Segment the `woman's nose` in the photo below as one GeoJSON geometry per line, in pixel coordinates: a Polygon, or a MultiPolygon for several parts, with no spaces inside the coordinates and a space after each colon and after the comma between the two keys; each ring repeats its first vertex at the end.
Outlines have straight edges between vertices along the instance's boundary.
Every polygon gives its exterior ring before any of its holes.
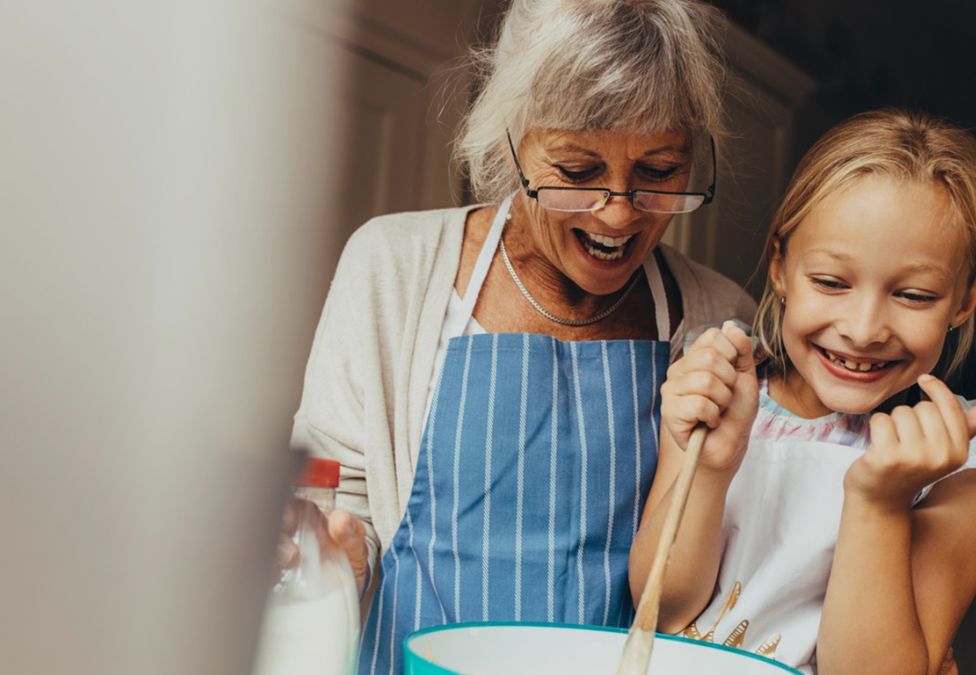
{"type": "Polygon", "coordinates": [[[632,200],[629,196],[614,195],[609,197],[603,208],[596,211],[595,215],[608,226],[612,228],[621,230],[626,229],[642,216],[643,213],[634,207],[632,200]]]}

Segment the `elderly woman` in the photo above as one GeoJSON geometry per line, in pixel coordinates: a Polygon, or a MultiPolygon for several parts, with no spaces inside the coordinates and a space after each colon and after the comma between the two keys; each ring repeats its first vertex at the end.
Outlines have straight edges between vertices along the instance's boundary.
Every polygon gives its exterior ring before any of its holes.
{"type": "Polygon", "coordinates": [[[497,46],[485,55],[486,81],[466,120],[457,148],[481,205],[387,216],[368,222],[348,241],[315,337],[294,432],[295,445],[342,461],[339,506],[348,513],[331,519],[331,534],[348,552],[362,588],[375,571],[376,588],[364,629],[359,672],[397,672],[403,636],[431,624],[476,620],[547,621],[625,626],[633,619],[627,580],[628,553],[656,466],[660,384],[688,329],[734,317],[750,321],[755,305],[736,285],[659,243],[674,214],[690,212],[713,199],[721,71],[712,34],[714,10],[691,0],[515,0],[503,21],[497,46]]]}

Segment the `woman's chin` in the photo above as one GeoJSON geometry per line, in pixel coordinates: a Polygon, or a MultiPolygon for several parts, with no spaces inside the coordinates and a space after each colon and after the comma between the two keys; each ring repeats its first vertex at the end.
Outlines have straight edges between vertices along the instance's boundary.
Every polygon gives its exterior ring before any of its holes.
{"type": "Polygon", "coordinates": [[[596,296],[610,296],[624,289],[633,276],[636,267],[618,269],[614,275],[600,274],[595,274],[586,270],[582,270],[578,273],[573,275],[572,280],[577,287],[589,294],[596,296]]]}
{"type": "Polygon", "coordinates": [[[580,242],[576,239],[574,254],[575,270],[571,277],[574,283],[587,293],[601,296],[610,295],[622,289],[640,266],[646,254],[636,246],[629,246],[621,257],[609,260],[597,257],[588,252],[580,242]]]}

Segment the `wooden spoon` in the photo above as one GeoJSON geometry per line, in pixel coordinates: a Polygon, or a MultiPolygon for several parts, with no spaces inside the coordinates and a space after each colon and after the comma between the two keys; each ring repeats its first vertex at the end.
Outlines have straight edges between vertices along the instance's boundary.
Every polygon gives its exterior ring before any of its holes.
{"type": "Polygon", "coordinates": [[[652,653],[665,571],[676,537],[698,463],[707,428],[704,424],[698,424],[692,432],[685,453],[681,469],[676,481],[671,503],[668,510],[648,579],[642,592],[635,619],[628,634],[617,670],[617,675],[646,675],[652,653]]]}

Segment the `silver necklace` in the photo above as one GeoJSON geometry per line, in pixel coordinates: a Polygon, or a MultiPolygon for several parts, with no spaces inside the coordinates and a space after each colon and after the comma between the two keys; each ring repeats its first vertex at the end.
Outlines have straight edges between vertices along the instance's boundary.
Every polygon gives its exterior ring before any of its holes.
{"type": "Polygon", "coordinates": [[[514,268],[508,255],[503,235],[500,239],[500,248],[503,261],[513,280],[522,294],[534,309],[547,319],[557,324],[574,327],[587,326],[598,322],[610,315],[620,307],[636,285],[639,279],[639,270],[636,270],[630,282],[620,297],[609,307],[588,319],[568,319],[556,316],[548,311],[539,304],[526,288],[514,268]]]}

